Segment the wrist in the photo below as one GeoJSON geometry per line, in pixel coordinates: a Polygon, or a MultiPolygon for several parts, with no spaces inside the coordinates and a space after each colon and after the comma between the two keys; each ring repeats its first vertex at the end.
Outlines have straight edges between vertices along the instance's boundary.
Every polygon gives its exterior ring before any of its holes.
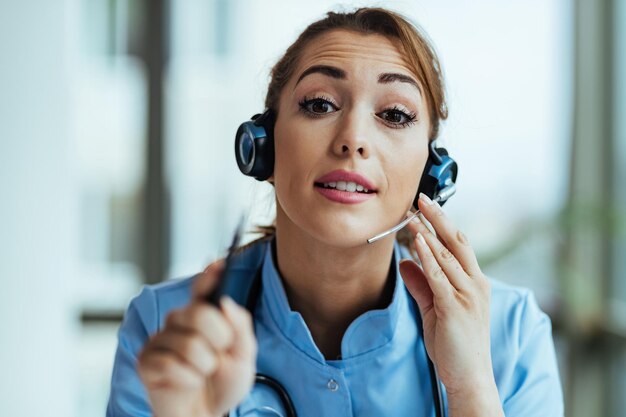
{"type": "Polygon", "coordinates": [[[468,417],[504,417],[502,406],[497,389],[495,382],[489,383],[475,384],[466,388],[447,393],[448,413],[449,417],[455,417],[459,416],[468,417]]]}

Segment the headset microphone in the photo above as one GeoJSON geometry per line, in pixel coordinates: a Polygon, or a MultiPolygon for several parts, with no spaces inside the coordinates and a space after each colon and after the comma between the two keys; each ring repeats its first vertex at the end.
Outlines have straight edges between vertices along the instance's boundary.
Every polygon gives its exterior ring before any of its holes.
{"type": "Polygon", "coordinates": [[[429,147],[429,156],[419,184],[418,190],[414,199],[413,204],[416,211],[397,225],[367,240],[368,245],[396,232],[405,226],[419,214],[418,205],[418,201],[420,193],[424,193],[433,201],[438,203],[442,206],[456,191],[456,186],[455,184],[458,172],[458,165],[448,154],[446,148],[436,148],[435,141],[431,141],[429,147]]]}
{"type": "MultiPolygon", "coordinates": [[[[408,217],[404,219],[401,223],[367,240],[367,243],[370,244],[375,242],[393,233],[398,231],[408,224],[412,220],[418,216],[421,211],[417,210],[408,217]]],[[[441,205],[448,199],[456,192],[456,188],[455,184],[451,184],[443,189],[441,193],[436,196],[433,200],[434,201],[441,204],[441,205]]]]}

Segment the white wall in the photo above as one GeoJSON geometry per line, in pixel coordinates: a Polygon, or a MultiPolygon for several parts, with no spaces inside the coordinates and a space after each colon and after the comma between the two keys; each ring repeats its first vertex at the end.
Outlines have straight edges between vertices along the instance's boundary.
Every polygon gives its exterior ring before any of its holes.
{"type": "Polygon", "coordinates": [[[68,136],[67,51],[66,21],[69,9],[69,0],[47,2],[27,1],[0,1],[0,339],[0,416],[74,416],[77,401],[75,397],[73,353],[77,320],[72,307],[71,291],[74,253],[75,220],[72,187],[70,141],[68,136]]]}

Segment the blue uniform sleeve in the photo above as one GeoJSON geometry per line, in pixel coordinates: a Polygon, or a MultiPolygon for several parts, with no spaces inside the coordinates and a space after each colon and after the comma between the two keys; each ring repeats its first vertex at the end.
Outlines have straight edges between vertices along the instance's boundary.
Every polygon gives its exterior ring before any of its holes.
{"type": "Polygon", "coordinates": [[[521,313],[518,317],[519,323],[519,329],[517,347],[517,360],[512,370],[512,374],[506,392],[501,394],[505,416],[510,417],[552,417],[564,415],[563,396],[552,335],[550,318],[539,308],[532,292],[528,291],[525,295],[521,313]]]}
{"type": "Polygon", "coordinates": [[[139,295],[132,300],[126,312],[118,334],[118,344],[113,367],[109,400],[106,413],[107,417],[142,417],[153,416],[148,400],[147,393],[139,376],[136,369],[137,357],[150,335],[158,330],[156,297],[152,289],[145,287],[139,295]]]}

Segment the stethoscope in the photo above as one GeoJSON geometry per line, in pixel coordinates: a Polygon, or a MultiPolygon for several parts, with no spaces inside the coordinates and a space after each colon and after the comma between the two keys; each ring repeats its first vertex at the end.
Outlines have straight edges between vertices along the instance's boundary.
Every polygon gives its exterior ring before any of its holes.
{"type": "MultiPolygon", "coordinates": [[[[297,417],[296,410],[286,389],[275,379],[267,375],[257,373],[255,377],[255,384],[260,384],[266,386],[276,393],[285,411],[287,417],[297,417]]],[[[435,366],[426,352],[436,417],[446,417],[441,385],[435,366]]],[[[245,307],[251,314],[255,311],[256,303],[261,290],[261,278],[262,264],[257,270],[246,299],[245,307]]],[[[232,261],[232,257],[239,245],[243,223],[243,218],[235,234],[226,259],[226,266],[224,272],[226,276],[232,261]]],[[[387,236],[403,227],[419,214],[415,211],[398,225],[368,240],[368,243],[372,243],[387,236]]],[[[453,180],[445,181],[445,187],[434,197],[433,201],[444,201],[454,194],[456,190],[453,180]]],[[[207,297],[207,301],[217,305],[220,294],[224,293],[222,285],[228,280],[223,277],[218,282],[218,288],[207,297]]],[[[418,332],[424,341],[421,315],[416,313],[418,332]]],[[[269,406],[265,406],[261,409],[277,416],[282,417],[281,413],[269,406]]],[[[415,310],[419,311],[417,305],[415,310]]]]}
{"type": "MultiPolygon", "coordinates": [[[[286,414],[286,417],[297,417],[297,413],[290,396],[282,384],[275,379],[265,374],[257,373],[255,377],[255,384],[261,384],[271,389],[278,397],[286,414]]],[[[436,370],[432,361],[426,352],[426,358],[427,358],[434,403],[435,413],[435,417],[444,417],[445,413],[441,385],[436,370]]],[[[262,265],[258,269],[250,290],[246,304],[248,311],[253,312],[261,289],[261,277],[262,265]]],[[[283,414],[269,406],[264,406],[263,410],[281,417],[283,414]]],[[[422,322],[420,314],[416,314],[418,331],[422,336],[423,341],[422,322]]]]}

